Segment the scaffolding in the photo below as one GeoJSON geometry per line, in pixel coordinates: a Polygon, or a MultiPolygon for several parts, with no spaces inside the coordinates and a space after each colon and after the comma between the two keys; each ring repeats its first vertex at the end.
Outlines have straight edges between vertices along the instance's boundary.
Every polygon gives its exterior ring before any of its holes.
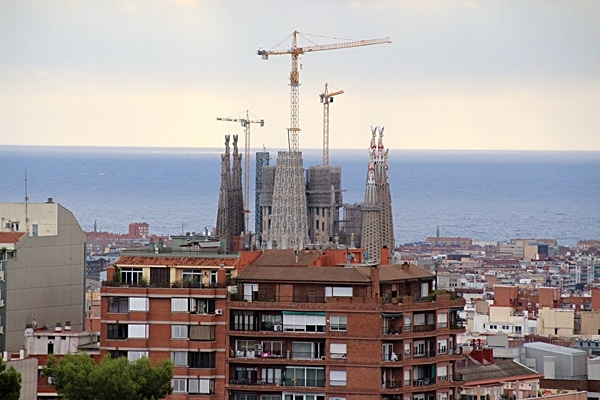
{"type": "MultiPolygon", "coordinates": [[[[263,231],[263,210],[261,204],[261,198],[263,187],[263,167],[269,166],[270,158],[269,152],[265,151],[256,152],[256,165],[255,188],[255,231],[257,235],[262,235],[263,231]]],[[[272,201],[272,191],[271,193],[271,203],[272,201]]],[[[272,190],[272,184],[271,187],[272,190]]]]}
{"type": "Polygon", "coordinates": [[[331,238],[339,233],[340,213],[340,209],[343,203],[341,184],[341,167],[337,166],[315,166],[309,168],[307,172],[307,189],[306,193],[309,225],[308,228],[309,237],[312,243],[324,245],[328,244],[331,238]]]}

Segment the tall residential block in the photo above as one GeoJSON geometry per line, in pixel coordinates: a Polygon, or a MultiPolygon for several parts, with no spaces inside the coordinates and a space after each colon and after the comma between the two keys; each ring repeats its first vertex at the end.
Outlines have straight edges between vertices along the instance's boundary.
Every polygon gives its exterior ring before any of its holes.
{"type": "Polygon", "coordinates": [[[84,315],[84,288],[85,234],[71,211],[50,199],[45,203],[0,203],[0,351],[17,351],[24,345],[23,331],[27,325],[42,327],[68,323],[75,330],[82,330],[84,315]]]}

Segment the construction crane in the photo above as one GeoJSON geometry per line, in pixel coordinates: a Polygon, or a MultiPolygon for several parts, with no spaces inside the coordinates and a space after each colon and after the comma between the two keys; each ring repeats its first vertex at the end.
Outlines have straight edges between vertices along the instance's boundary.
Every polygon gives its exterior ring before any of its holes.
{"type": "Polygon", "coordinates": [[[300,47],[297,44],[297,38],[299,34],[304,37],[299,31],[295,31],[291,34],[292,38],[292,44],[291,48],[284,50],[268,50],[260,49],[256,52],[263,60],[267,60],[270,55],[282,55],[287,54],[291,55],[290,90],[290,127],[288,131],[289,148],[291,152],[295,151],[299,151],[299,145],[298,138],[300,129],[299,124],[299,75],[298,60],[300,55],[310,52],[331,50],[388,43],[392,43],[389,37],[385,38],[342,42],[338,43],[321,45],[315,45],[300,47]]]}
{"type": "Polygon", "coordinates": [[[324,104],[323,121],[323,166],[329,166],[329,105],[333,100],[333,96],[339,95],[344,93],[343,89],[332,92],[328,92],[328,85],[326,82],[324,92],[320,94],[320,102],[324,104]]]}
{"type": "Polygon", "coordinates": [[[244,213],[244,230],[245,234],[249,234],[249,215],[250,211],[249,206],[250,159],[250,125],[253,123],[258,123],[262,128],[264,125],[264,119],[256,120],[249,120],[249,111],[246,109],[246,118],[229,118],[231,117],[223,118],[217,117],[217,121],[240,122],[242,127],[244,127],[245,131],[244,174],[244,193],[243,197],[244,213]]]}

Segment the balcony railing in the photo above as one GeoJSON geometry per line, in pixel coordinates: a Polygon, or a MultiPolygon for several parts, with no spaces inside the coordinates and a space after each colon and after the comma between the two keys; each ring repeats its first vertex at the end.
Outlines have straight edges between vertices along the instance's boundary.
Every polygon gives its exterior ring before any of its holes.
{"type": "Polygon", "coordinates": [[[422,378],[414,379],[413,384],[415,386],[427,386],[432,385],[436,383],[435,377],[431,378],[422,378]]]}
{"type": "Polygon", "coordinates": [[[390,380],[391,381],[386,381],[382,386],[385,388],[399,388],[403,385],[401,385],[402,381],[390,380]]]}
{"type": "Polygon", "coordinates": [[[436,329],[436,325],[434,324],[427,324],[425,325],[414,325],[413,328],[413,332],[424,332],[435,331],[436,329]]]}
{"type": "Polygon", "coordinates": [[[285,386],[306,387],[325,387],[325,380],[323,379],[303,379],[289,378],[291,379],[286,379],[284,380],[284,384],[285,386]]]}
{"type": "Polygon", "coordinates": [[[436,352],[432,350],[430,351],[426,351],[422,353],[419,353],[415,351],[413,354],[413,358],[415,359],[422,358],[429,358],[436,357],[436,352]]]}

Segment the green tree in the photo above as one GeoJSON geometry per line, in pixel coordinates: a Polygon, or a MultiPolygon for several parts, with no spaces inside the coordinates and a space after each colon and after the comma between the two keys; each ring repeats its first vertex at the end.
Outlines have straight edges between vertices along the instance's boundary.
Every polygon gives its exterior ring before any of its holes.
{"type": "Polygon", "coordinates": [[[18,400],[20,396],[21,386],[21,374],[12,366],[8,368],[5,362],[0,358],[0,399],[7,400],[18,400]]]}
{"type": "Polygon", "coordinates": [[[125,357],[113,358],[107,355],[97,365],[88,354],[69,354],[58,360],[50,355],[43,372],[51,377],[58,394],[62,395],[68,400],[154,400],[161,399],[172,393],[173,364],[170,359],[162,360],[154,367],[147,358],[138,359],[134,362],[129,362],[125,357]]]}

